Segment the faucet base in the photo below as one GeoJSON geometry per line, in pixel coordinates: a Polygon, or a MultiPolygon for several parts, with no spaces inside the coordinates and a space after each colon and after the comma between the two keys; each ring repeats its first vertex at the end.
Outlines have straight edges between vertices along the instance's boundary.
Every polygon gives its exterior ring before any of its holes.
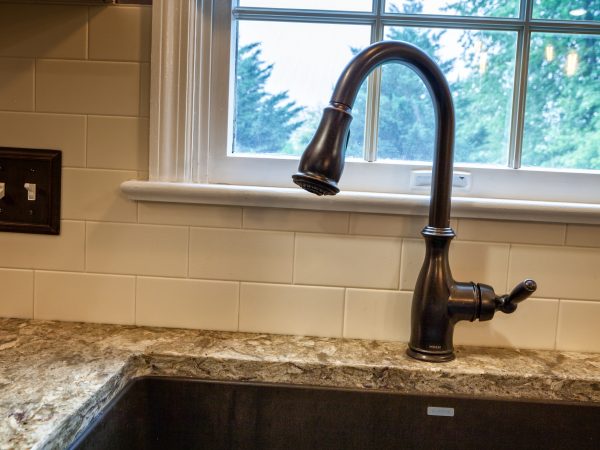
{"type": "Polygon", "coordinates": [[[453,352],[447,353],[435,353],[423,352],[413,349],[409,347],[406,351],[407,355],[415,359],[427,362],[446,362],[451,361],[455,359],[455,355],[453,352]]]}

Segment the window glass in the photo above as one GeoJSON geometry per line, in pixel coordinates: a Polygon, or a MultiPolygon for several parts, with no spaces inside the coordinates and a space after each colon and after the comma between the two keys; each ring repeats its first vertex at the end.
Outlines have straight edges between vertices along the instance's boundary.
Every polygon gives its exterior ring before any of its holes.
{"type": "Polygon", "coordinates": [[[431,14],[444,15],[477,16],[510,17],[517,17],[519,13],[519,0],[386,0],[386,12],[394,13],[413,14],[431,14]]]}
{"type": "Polygon", "coordinates": [[[372,7],[372,0],[239,0],[239,7],[246,7],[278,8],[297,9],[312,9],[350,11],[371,11],[372,7]]]}
{"type": "Polygon", "coordinates": [[[600,0],[537,0],[534,2],[533,17],[537,19],[573,20],[600,21],[600,0]]]}
{"type": "Polygon", "coordinates": [[[576,35],[541,33],[534,33],[531,40],[522,163],[527,166],[558,168],[591,169],[600,169],[600,71],[598,67],[600,59],[600,37],[596,35],[576,35]]]}
{"type": "MultiPolygon", "coordinates": [[[[296,23],[240,21],[238,27],[233,138],[233,153],[266,153],[272,155],[299,155],[303,152],[319,122],[323,109],[329,102],[335,83],[343,68],[356,52],[369,45],[370,29],[366,26],[311,23],[296,23]]],[[[361,156],[363,130],[358,130],[353,124],[349,146],[349,156],[361,156]]],[[[354,116],[362,118],[355,122],[364,127],[365,101],[365,94],[355,107],[354,116]]]]}
{"type": "MultiPolygon", "coordinates": [[[[514,80],[516,33],[511,32],[403,27],[388,27],[385,34],[386,38],[407,41],[423,49],[439,64],[450,84],[456,111],[456,132],[455,161],[468,163],[507,164],[511,110],[514,80]]],[[[432,161],[435,120],[430,96],[419,77],[411,69],[398,65],[388,65],[383,68],[378,135],[378,159],[432,161]]]]}

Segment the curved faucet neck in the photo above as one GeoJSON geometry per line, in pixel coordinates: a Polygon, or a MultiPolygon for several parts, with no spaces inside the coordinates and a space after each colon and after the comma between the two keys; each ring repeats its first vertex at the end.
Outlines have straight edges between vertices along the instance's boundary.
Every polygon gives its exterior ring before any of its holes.
{"type": "Polygon", "coordinates": [[[370,46],[355,56],[350,63],[346,66],[338,80],[331,98],[331,104],[344,105],[352,109],[360,87],[362,83],[372,71],[379,66],[389,62],[398,62],[409,66],[418,74],[425,84],[433,100],[436,120],[435,147],[433,161],[431,196],[429,214],[429,227],[442,229],[449,227],[451,200],[451,188],[453,165],[454,131],[455,123],[453,102],[448,84],[443,74],[437,65],[428,55],[418,48],[408,43],[396,41],[381,41],[370,46]]]}

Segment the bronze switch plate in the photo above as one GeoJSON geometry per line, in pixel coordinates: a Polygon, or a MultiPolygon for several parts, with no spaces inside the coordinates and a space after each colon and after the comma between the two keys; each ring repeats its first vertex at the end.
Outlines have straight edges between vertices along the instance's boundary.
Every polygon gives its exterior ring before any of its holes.
{"type": "Polygon", "coordinates": [[[61,167],[62,157],[62,151],[52,150],[10,148],[0,147],[0,231],[4,231],[43,234],[60,234],[61,167]]]}

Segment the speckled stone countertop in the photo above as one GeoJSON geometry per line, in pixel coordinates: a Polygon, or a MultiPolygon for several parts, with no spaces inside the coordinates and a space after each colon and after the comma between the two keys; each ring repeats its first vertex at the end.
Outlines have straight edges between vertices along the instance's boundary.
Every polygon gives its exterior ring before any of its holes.
{"type": "Polygon", "coordinates": [[[457,360],[443,364],[430,364],[412,360],[405,355],[406,345],[401,343],[255,334],[216,332],[92,324],[0,319],[0,449],[65,448],[111,398],[133,377],[147,375],[179,376],[226,380],[241,380],[387,390],[414,393],[481,395],[491,397],[600,402],[600,354],[465,347],[457,349],[457,360]]]}

